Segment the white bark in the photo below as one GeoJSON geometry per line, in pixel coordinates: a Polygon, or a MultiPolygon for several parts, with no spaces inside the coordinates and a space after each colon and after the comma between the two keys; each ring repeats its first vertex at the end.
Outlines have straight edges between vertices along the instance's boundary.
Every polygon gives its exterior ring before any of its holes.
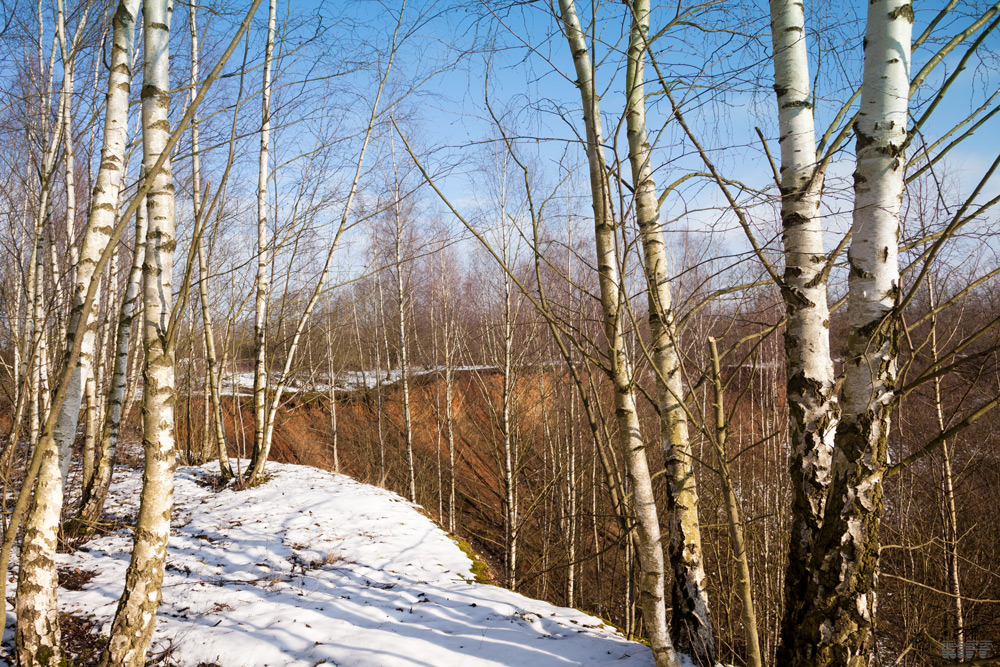
{"type": "MultiPolygon", "coordinates": [[[[59,451],[61,472],[65,483],[68,472],[84,390],[93,373],[97,303],[91,311],[92,315],[81,329],[78,325],[84,297],[94,276],[94,268],[110,237],[122,175],[127,128],[127,88],[122,102],[122,92],[112,88],[115,74],[113,66],[109,76],[104,141],[102,147],[101,164],[82,249],[78,250],[75,241],[75,216],[76,207],[74,143],[72,133],[72,106],[75,56],[77,41],[81,33],[79,27],[71,45],[66,34],[64,0],[58,0],[56,30],[63,63],[63,85],[60,93],[62,110],[60,127],[64,149],[64,174],[66,190],[66,229],[72,289],[72,308],[66,331],[66,350],[72,349],[74,336],[83,335],[83,344],[77,365],[56,425],[55,438],[59,451]],[[102,205],[106,202],[99,198],[98,191],[103,184],[106,188],[110,199],[110,221],[102,205]]],[[[53,272],[56,266],[53,254],[53,272]]]]}
{"type": "MultiPolygon", "coordinates": [[[[518,458],[513,430],[512,415],[514,396],[513,357],[514,333],[513,324],[514,316],[512,300],[512,285],[509,274],[503,271],[503,331],[501,417],[501,433],[503,441],[503,458],[505,521],[505,541],[507,560],[507,586],[514,591],[517,586],[517,565],[519,528],[518,489],[517,478],[518,458]]],[[[502,216],[504,240],[503,257],[508,266],[512,266],[509,255],[509,240],[506,227],[506,210],[502,216]]]]}
{"type": "Polygon", "coordinates": [[[322,269],[305,307],[298,319],[286,353],[285,362],[269,403],[269,408],[263,422],[265,428],[260,442],[264,445],[260,456],[255,455],[257,463],[250,475],[250,481],[262,472],[272,439],[276,414],[294,362],[302,335],[323,290],[330,271],[333,257],[339,245],[340,238],[348,226],[348,220],[357,191],[367,150],[375,125],[382,93],[392,69],[398,47],[405,6],[405,2],[399,12],[387,62],[373,101],[371,112],[355,167],[355,171],[343,209],[341,219],[326,255],[322,269]]]}
{"type": "Polygon", "coordinates": [[[254,344],[255,356],[253,401],[254,411],[254,442],[252,467],[249,472],[250,479],[255,480],[263,473],[270,448],[269,425],[267,419],[269,381],[267,372],[266,343],[269,282],[268,271],[269,265],[267,233],[267,185],[269,180],[270,106],[272,67],[276,17],[276,0],[270,0],[264,63],[262,101],[262,119],[260,135],[257,193],[257,267],[255,282],[255,295],[254,344]]]}
{"type": "MultiPolygon", "coordinates": [[[[34,449],[32,459],[38,458],[37,481],[25,522],[20,551],[15,611],[18,621],[15,631],[15,648],[19,667],[60,665],[62,660],[57,603],[57,578],[55,558],[63,495],[63,477],[60,472],[58,447],[50,432],[41,429],[48,413],[48,372],[46,352],[46,321],[42,290],[44,278],[45,237],[43,225],[45,208],[39,211],[36,227],[36,242],[33,254],[35,272],[34,276],[33,337],[36,358],[32,380],[32,413],[31,438],[34,449]]],[[[17,528],[12,518],[4,543],[4,583],[6,583],[6,562],[17,528]]],[[[28,474],[25,483],[30,493],[31,479],[28,474]]]]}
{"type": "MultiPolygon", "coordinates": [[[[135,236],[133,258],[117,320],[113,364],[105,420],[101,434],[99,451],[95,464],[94,474],[90,483],[84,486],[79,513],[70,524],[70,531],[83,532],[100,518],[111,480],[116,457],[120,426],[125,405],[132,326],[138,312],[138,303],[146,245],[147,218],[145,205],[140,205],[136,212],[135,236]]],[[[129,0],[137,4],[139,0],[129,0]]]]}
{"type": "Polygon", "coordinates": [[[456,444],[454,424],[454,379],[455,353],[453,336],[455,324],[453,314],[454,305],[452,299],[450,276],[447,271],[446,252],[442,249],[440,254],[438,295],[441,299],[443,356],[445,388],[445,425],[448,450],[449,486],[448,495],[448,532],[455,533],[456,488],[455,469],[456,444]]]}
{"type": "MultiPolygon", "coordinates": [[[[215,427],[213,436],[220,467],[220,475],[223,480],[231,479],[234,475],[228,457],[228,450],[225,435],[220,393],[221,373],[216,351],[208,283],[209,274],[204,235],[205,222],[201,190],[199,122],[196,115],[192,120],[191,134],[192,140],[193,210],[200,232],[197,239],[198,287],[202,318],[206,360],[208,393],[215,427]]],[[[194,90],[199,76],[199,45],[197,31],[197,4],[192,3],[189,9],[189,26],[191,42],[191,64],[190,69],[191,101],[193,105],[195,94],[194,90]]]]}
{"type": "Polygon", "coordinates": [[[677,667],[678,660],[667,630],[664,601],[664,564],[658,515],[635,403],[632,365],[625,346],[621,313],[622,296],[611,209],[611,197],[603,151],[604,140],[591,60],[573,0],[559,0],[560,16],[573,59],[583,106],[594,217],[597,260],[605,333],[608,345],[619,435],[633,487],[633,509],[638,520],[635,536],[641,571],[639,584],[641,605],[646,627],[657,665],[661,667],[677,667]]]}
{"type": "MultiPolygon", "coordinates": [[[[957,655],[965,657],[965,625],[960,576],[960,561],[958,516],[949,444],[946,439],[942,443],[943,493],[944,499],[943,518],[945,537],[944,541],[947,575],[950,592],[953,598],[955,636],[957,655]]],[[[939,352],[937,331],[938,323],[936,311],[937,302],[933,278],[929,275],[927,279],[931,317],[931,327],[930,334],[932,363],[937,364],[939,360],[939,352]]],[[[935,376],[933,380],[937,423],[939,431],[943,433],[946,427],[940,376],[935,376]]]]}
{"type": "Polygon", "coordinates": [[[673,577],[671,634],[679,651],[690,654],[698,663],[711,664],[715,663],[715,641],[706,585],[698,511],[698,493],[686,412],[683,403],[684,393],[674,320],[668,259],[664,242],[646,124],[644,84],[646,54],[650,15],[649,0],[637,0],[633,3],[628,55],[626,120],[636,217],[640,230],[649,305],[649,320],[653,346],[653,363],[656,377],[661,446],[664,450],[667,473],[670,535],[668,550],[673,577]]]}
{"type": "Polygon", "coordinates": [[[856,142],[855,200],[849,263],[848,313],[850,329],[846,359],[842,417],[837,429],[830,490],[821,531],[815,545],[804,619],[795,637],[794,664],[863,667],[874,659],[874,628],[879,544],[878,531],[883,501],[882,477],[886,468],[889,417],[895,391],[899,317],[894,308],[899,298],[898,242],[900,205],[903,193],[903,148],[906,140],[909,91],[910,43],[914,14],[909,0],[876,0],[868,5],[864,74],[860,106],[855,126],[856,142]]]}
{"type": "MultiPolygon", "coordinates": [[[[67,350],[72,349],[76,336],[84,336],[79,358],[59,411],[59,415],[52,433],[43,433],[38,444],[40,461],[36,491],[26,522],[21,552],[16,606],[19,620],[16,636],[19,663],[23,665],[59,664],[61,658],[56,601],[55,547],[63,501],[63,493],[84,385],[91,371],[94,341],[93,320],[82,322],[83,301],[92,281],[100,278],[95,275],[96,263],[110,239],[124,159],[128,91],[121,93],[117,86],[123,73],[112,68],[108,84],[108,99],[102,160],[83,249],[83,258],[77,266],[72,317],[67,330],[67,350]],[[103,185],[110,190],[110,223],[102,205],[103,185]]],[[[68,122],[72,74],[72,54],[75,49],[66,44],[64,19],[60,2],[56,35],[63,47],[64,67],[64,88],[58,124],[67,145],[67,161],[71,166],[72,138],[68,122]]],[[[40,264],[36,266],[35,325],[40,328],[43,319],[40,286],[43,274],[40,264]]],[[[47,210],[48,188],[43,186],[40,219],[37,229],[39,245],[44,237],[43,223],[47,210]]],[[[47,374],[43,372],[44,335],[38,337],[39,396],[47,374]]],[[[127,38],[116,23],[115,45],[127,38]]],[[[68,194],[71,216],[75,197],[72,189],[68,194]]],[[[45,252],[36,246],[36,262],[40,262],[45,252]]],[[[37,405],[38,420],[45,413],[44,405],[37,405]]],[[[51,166],[52,153],[47,153],[43,161],[51,166]]],[[[131,74],[126,62],[125,73],[131,74]]]]}
{"type": "MultiPolygon", "coordinates": [[[[69,459],[75,437],[84,388],[93,375],[97,303],[93,306],[87,322],[79,322],[87,292],[92,280],[101,278],[95,275],[96,265],[109,242],[114,228],[125,166],[128,123],[128,105],[132,74],[131,61],[135,20],[139,0],[127,0],[119,3],[113,19],[112,58],[108,79],[103,140],[100,165],[92,195],[89,218],[78,259],[74,249],[71,261],[75,268],[72,309],[67,330],[67,349],[72,348],[74,336],[82,335],[83,341],[78,362],[57,422],[55,436],[60,452],[63,477],[68,473],[69,459]]],[[[66,128],[64,141],[70,143],[70,131],[66,128]]],[[[64,117],[70,116],[68,106],[64,111],[64,117]]]]}
{"type": "Polygon", "coordinates": [[[334,472],[340,473],[340,465],[338,447],[338,435],[336,392],[336,374],[334,364],[334,351],[331,334],[332,326],[332,315],[326,332],[328,361],[328,398],[330,406],[330,419],[332,438],[332,448],[334,472]]]}
{"type": "Polygon", "coordinates": [[[789,556],[785,580],[785,610],[783,634],[787,642],[799,626],[814,540],[821,525],[830,478],[830,466],[838,413],[833,364],[830,352],[826,270],[820,202],[824,176],[817,161],[803,5],[795,0],[771,0],[770,11],[781,152],[781,204],[785,265],[781,289],[786,309],[785,335],[787,398],[789,407],[790,463],[793,502],[789,556]]]}
{"type": "Polygon", "coordinates": [[[393,241],[397,314],[397,332],[399,339],[399,359],[403,397],[404,435],[407,471],[408,499],[412,502],[416,502],[416,489],[413,438],[411,412],[409,366],[409,354],[407,338],[408,297],[403,273],[404,267],[404,249],[407,221],[403,206],[398,167],[395,163],[395,154],[393,153],[394,180],[393,203],[393,241]]]}
{"type": "Polygon", "coordinates": [[[132,557],[126,575],[125,588],[112,623],[109,645],[101,659],[102,665],[141,667],[153,632],[156,610],[160,600],[172,505],[174,469],[176,465],[175,444],[173,437],[175,392],[173,349],[167,331],[171,313],[173,259],[175,246],[175,203],[170,160],[168,155],[159,171],[152,170],[164,151],[170,132],[169,117],[170,95],[168,42],[172,7],[170,0],[143,0],[144,51],[145,55],[142,102],[143,160],[149,179],[147,244],[143,269],[143,342],[145,350],[143,400],[143,442],[145,465],[141,503],[134,533],[132,557]]]}

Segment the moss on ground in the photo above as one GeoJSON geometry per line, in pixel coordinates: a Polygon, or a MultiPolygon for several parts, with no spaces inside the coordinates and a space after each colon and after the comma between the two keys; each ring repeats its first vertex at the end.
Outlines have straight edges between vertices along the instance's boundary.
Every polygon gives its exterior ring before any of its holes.
{"type": "Polygon", "coordinates": [[[452,536],[459,548],[469,557],[472,562],[471,573],[474,579],[477,583],[490,584],[495,584],[494,580],[490,575],[488,567],[484,559],[475,552],[469,542],[463,539],[452,536]]]}

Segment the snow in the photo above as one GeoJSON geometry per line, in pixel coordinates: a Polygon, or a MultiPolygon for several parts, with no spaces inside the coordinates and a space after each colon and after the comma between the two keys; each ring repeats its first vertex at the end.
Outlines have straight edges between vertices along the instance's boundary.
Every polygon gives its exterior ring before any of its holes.
{"type": "MultiPolygon", "coordinates": [[[[379,383],[388,386],[398,382],[403,378],[401,368],[378,370],[342,371],[335,374],[335,391],[347,392],[375,389],[379,383]]],[[[251,397],[254,385],[254,372],[224,373],[221,382],[221,393],[225,396],[230,396],[235,389],[239,397],[251,397]]],[[[292,378],[284,389],[287,394],[294,394],[303,390],[327,393],[330,387],[328,374],[322,374],[311,380],[303,383],[300,378],[292,378]],[[318,377],[327,381],[315,381],[318,377]]],[[[411,368],[410,374],[411,378],[445,373],[444,366],[411,368]]],[[[460,373],[495,370],[499,367],[486,365],[466,365],[453,367],[453,372],[460,373]]],[[[280,380],[280,374],[272,374],[269,379],[274,387],[280,380]]]]}
{"type": "MultiPolygon", "coordinates": [[[[269,463],[270,481],[252,490],[214,492],[203,485],[215,473],[215,464],[179,470],[176,477],[175,509],[160,607],[151,652],[176,665],[273,666],[355,665],[360,666],[512,665],[553,666],[614,664],[628,667],[654,664],[649,648],[627,640],[596,617],[472,581],[470,558],[432,521],[396,494],[313,468],[269,463]]],[[[59,555],[59,565],[98,573],[78,591],[60,589],[61,609],[101,620],[107,635],[124,579],[131,546],[131,530],[123,529],[87,542],[77,553],[59,555]]],[[[142,471],[119,467],[106,509],[121,519],[136,515],[142,471]]]]}

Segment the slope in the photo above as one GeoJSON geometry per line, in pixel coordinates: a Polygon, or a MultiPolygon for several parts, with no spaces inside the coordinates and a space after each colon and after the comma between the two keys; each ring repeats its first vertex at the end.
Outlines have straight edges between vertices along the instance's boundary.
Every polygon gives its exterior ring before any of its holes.
{"type": "MultiPolygon", "coordinates": [[[[182,469],[177,473],[173,527],[152,656],[164,664],[187,666],[370,665],[374,666],[499,665],[653,665],[648,647],[628,641],[593,616],[471,581],[470,560],[456,544],[416,507],[395,494],[342,476],[303,466],[269,464],[270,480],[255,489],[214,491],[210,486],[214,465],[182,469]]],[[[78,618],[90,617],[106,634],[124,581],[132,535],[127,527],[91,540],[74,553],[60,555],[60,571],[69,575],[60,594],[62,609],[78,618]]],[[[107,511],[124,525],[131,524],[137,510],[142,471],[119,468],[107,511]]]]}

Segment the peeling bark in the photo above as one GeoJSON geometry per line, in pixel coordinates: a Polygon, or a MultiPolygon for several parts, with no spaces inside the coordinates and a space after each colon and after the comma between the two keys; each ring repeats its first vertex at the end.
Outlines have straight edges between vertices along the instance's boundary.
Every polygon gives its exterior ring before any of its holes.
{"type": "Polygon", "coordinates": [[[868,6],[864,75],[859,113],[855,124],[857,161],[849,279],[848,314],[850,323],[841,420],[837,427],[830,488],[823,521],[811,559],[812,574],[808,585],[802,621],[791,648],[792,665],[863,667],[874,661],[874,625],[879,549],[878,531],[883,505],[882,478],[886,470],[889,421],[896,380],[899,316],[895,309],[899,294],[898,242],[900,205],[904,187],[902,150],[906,140],[911,35],[913,19],[912,4],[905,0],[876,0],[868,6]]]}
{"type": "Polygon", "coordinates": [[[133,538],[133,553],[126,573],[125,586],[112,623],[109,645],[100,659],[103,666],[142,667],[154,627],[156,611],[161,598],[161,588],[169,533],[173,491],[173,473],[176,465],[175,444],[173,437],[175,393],[174,384],[174,352],[167,329],[170,321],[175,233],[174,189],[169,156],[157,173],[152,168],[160,158],[170,134],[169,115],[170,94],[168,41],[172,8],[171,0],[143,0],[145,58],[142,97],[143,155],[144,165],[151,177],[147,206],[149,224],[143,270],[143,341],[145,352],[143,375],[143,443],[145,463],[140,507],[133,538]]]}
{"type": "Polygon", "coordinates": [[[789,650],[802,618],[814,542],[821,527],[829,483],[834,436],[839,413],[829,339],[829,313],[822,219],[820,214],[821,192],[824,178],[817,161],[803,5],[795,0],[771,0],[770,12],[781,151],[780,184],[785,268],[780,287],[786,310],[785,344],[786,393],[789,410],[790,467],[792,503],[788,561],[785,578],[785,611],[778,657],[780,663],[790,659],[789,650]]]}

